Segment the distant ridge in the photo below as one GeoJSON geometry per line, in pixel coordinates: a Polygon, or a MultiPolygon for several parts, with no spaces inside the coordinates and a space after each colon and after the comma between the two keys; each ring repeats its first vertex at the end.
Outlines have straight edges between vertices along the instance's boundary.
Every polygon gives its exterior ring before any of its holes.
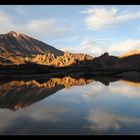
{"type": "Polygon", "coordinates": [[[137,55],[140,54],[140,50],[134,50],[127,52],[120,56],[118,57],[121,58],[128,57],[133,55],[137,55]]]}

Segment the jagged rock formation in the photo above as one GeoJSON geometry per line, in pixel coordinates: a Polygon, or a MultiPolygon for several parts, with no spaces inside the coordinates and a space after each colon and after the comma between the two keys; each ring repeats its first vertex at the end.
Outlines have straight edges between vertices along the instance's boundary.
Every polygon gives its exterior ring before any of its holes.
{"type": "Polygon", "coordinates": [[[140,58],[140,54],[138,54],[126,57],[120,58],[119,58],[115,56],[111,56],[107,53],[105,53],[99,57],[93,58],[87,55],[82,54],[77,56],[74,54],[72,54],[67,52],[62,56],[57,56],[57,57],[52,54],[44,55],[36,55],[38,56],[34,58],[30,58],[30,59],[26,57],[24,61],[25,62],[24,64],[7,66],[0,65],[0,74],[28,74],[57,73],[61,73],[65,75],[66,73],[77,72],[84,72],[88,73],[93,72],[101,73],[105,72],[105,74],[109,72],[113,73],[111,74],[116,74],[121,72],[136,71],[140,72],[140,64],[139,66],[140,58]]]}
{"type": "Polygon", "coordinates": [[[61,67],[73,65],[77,65],[84,64],[86,61],[91,60],[94,58],[90,56],[85,54],[72,54],[68,52],[64,52],[64,55],[62,56],[54,56],[54,54],[50,54],[50,52],[47,56],[46,54],[44,55],[38,55],[34,58],[29,60],[32,62],[39,64],[43,64],[50,65],[58,67],[61,67]]]}
{"type": "Polygon", "coordinates": [[[55,56],[54,54],[50,53],[42,55],[40,54],[36,55],[33,57],[23,57],[19,56],[11,57],[7,57],[7,59],[1,57],[0,62],[1,65],[11,65],[18,64],[16,65],[23,64],[31,63],[47,65],[52,66],[61,67],[73,65],[84,65],[88,60],[92,60],[94,58],[90,56],[85,54],[73,54],[68,52],[64,52],[64,55],[60,56],[55,56]]]}

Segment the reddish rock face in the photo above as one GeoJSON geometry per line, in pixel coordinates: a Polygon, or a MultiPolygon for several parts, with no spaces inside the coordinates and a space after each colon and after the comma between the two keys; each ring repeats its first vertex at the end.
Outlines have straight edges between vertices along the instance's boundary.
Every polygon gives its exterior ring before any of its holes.
{"type": "Polygon", "coordinates": [[[50,53],[46,55],[47,54],[43,55],[38,55],[30,61],[38,64],[43,64],[56,66],[60,67],[73,65],[77,64],[77,65],[85,62],[86,61],[91,60],[94,58],[90,56],[85,54],[72,54],[68,52],[64,52],[64,55],[55,57],[54,54],[50,54],[50,53]]]}

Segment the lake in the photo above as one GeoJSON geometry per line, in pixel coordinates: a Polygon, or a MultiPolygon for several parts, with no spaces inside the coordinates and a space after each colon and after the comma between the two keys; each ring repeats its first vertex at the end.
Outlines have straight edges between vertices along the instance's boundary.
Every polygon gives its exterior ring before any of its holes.
{"type": "Polygon", "coordinates": [[[100,78],[100,80],[96,80],[93,78],[79,78],[65,77],[61,78],[53,78],[46,80],[12,80],[0,82],[0,134],[81,134],[140,134],[140,83],[124,80],[110,80],[107,82],[109,78],[100,78]],[[105,82],[98,82],[103,81],[105,82]]]}

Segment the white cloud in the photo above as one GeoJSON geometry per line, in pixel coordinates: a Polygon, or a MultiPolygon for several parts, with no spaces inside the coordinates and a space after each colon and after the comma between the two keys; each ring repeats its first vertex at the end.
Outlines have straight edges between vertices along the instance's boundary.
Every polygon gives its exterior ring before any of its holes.
{"type": "Polygon", "coordinates": [[[87,14],[87,17],[85,18],[85,22],[87,26],[89,29],[93,29],[98,30],[107,26],[110,26],[121,23],[131,20],[135,19],[140,18],[140,11],[134,12],[129,12],[125,11],[121,13],[119,13],[119,9],[118,9],[114,7],[113,7],[109,9],[110,8],[100,7],[92,7],[84,11],[79,12],[82,13],[87,14]]]}
{"type": "MultiPolygon", "coordinates": [[[[59,26],[59,22],[55,19],[32,19],[34,20],[30,20],[27,24],[23,25],[25,26],[25,29],[26,33],[31,34],[31,35],[33,34],[37,34],[35,35],[43,37],[45,36],[49,37],[50,36],[59,36],[67,30],[66,28],[59,26]]],[[[19,30],[22,30],[20,31],[24,32],[24,29],[23,31],[20,27],[19,30]]]]}
{"type": "Polygon", "coordinates": [[[113,43],[109,45],[107,50],[109,53],[120,54],[125,53],[129,51],[136,50],[140,50],[140,40],[130,39],[125,40],[120,42],[113,43]]]}
{"type": "Polygon", "coordinates": [[[104,42],[101,40],[99,40],[91,38],[85,38],[83,39],[82,39],[79,45],[79,48],[78,46],[66,45],[68,46],[64,45],[63,48],[61,45],[59,48],[64,51],[68,51],[74,53],[85,53],[90,55],[94,57],[100,56],[102,54],[106,52],[107,52],[111,55],[121,56],[122,55],[125,53],[129,52],[130,51],[136,50],[140,50],[140,40],[136,39],[127,39],[125,40],[112,43],[108,43],[108,46],[105,45],[106,41],[105,39],[104,42]]]}
{"type": "MultiPolygon", "coordinates": [[[[69,43],[67,43],[67,46],[65,46],[66,42],[76,41],[77,39],[81,40],[80,36],[75,36],[67,37],[66,35],[69,28],[66,28],[66,25],[64,24],[58,19],[51,18],[47,19],[42,18],[38,19],[31,19],[26,22],[21,23],[17,23],[17,16],[16,19],[10,15],[6,13],[1,10],[0,13],[0,33],[6,33],[13,30],[19,32],[23,33],[38,39],[42,40],[47,38],[48,40],[51,38],[57,38],[58,42],[60,37],[64,37],[64,39],[60,39],[61,42],[62,40],[64,45],[60,46],[59,43],[55,45],[57,48],[74,53],[86,53],[93,56],[98,56],[107,51],[111,54],[120,55],[125,52],[133,50],[140,49],[140,40],[128,39],[123,41],[112,43],[110,43],[106,48],[105,42],[108,40],[104,40],[90,37],[84,37],[79,44],[80,45],[72,45],[69,43]]],[[[80,12],[89,14],[89,18],[93,15],[94,19],[98,18],[97,22],[99,20],[99,24],[96,22],[92,23],[97,25],[94,26],[99,26],[99,28],[109,24],[111,25],[113,22],[118,23],[115,21],[125,21],[129,19],[132,19],[137,18],[140,16],[139,12],[131,13],[128,14],[127,10],[120,14],[118,14],[118,9],[114,8],[108,9],[101,7],[94,7],[96,8],[91,8],[85,11],[80,12]],[[108,24],[108,20],[105,19],[109,17],[110,19],[108,24]],[[103,16],[104,14],[104,18],[99,17],[103,16]],[[106,15],[109,14],[109,16],[106,15]]],[[[19,6],[17,6],[16,10],[21,14],[25,15],[23,8],[19,6]]]]}
{"type": "Polygon", "coordinates": [[[64,34],[68,29],[61,25],[61,22],[57,19],[49,18],[51,19],[41,19],[43,18],[37,19],[30,19],[28,22],[24,23],[16,23],[16,20],[13,19],[15,18],[1,11],[0,12],[0,33],[6,33],[13,30],[14,31],[20,32],[31,36],[37,38],[42,39],[40,38],[49,37],[58,37],[64,34]]]}
{"type": "Polygon", "coordinates": [[[85,52],[94,56],[97,56],[103,53],[104,51],[103,47],[102,49],[102,45],[101,41],[97,41],[96,39],[89,38],[85,38],[81,41],[80,45],[83,51],[84,52],[85,52]]]}
{"type": "Polygon", "coordinates": [[[95,131],[95,130],[98,131],[106,131],[110,129],[116,130],[121,129],[121,124],[123,123],[124,125],[131,124],[131,125],[136,124],[140,125],[140,119],[138,118],[133,117],[115,113],[109,112],[101,109],[97,109],[95,110],[90,110],[89,114],[88,115],[87,119],[91,124],[88,126],[83,126],[85,127],[95,131]]]}
{"type": "Polygon", "coordinates": [[[103,48],[103,44],[105,44],[104,41],[106,40],[102,39],[98,39],[89,37],[84,37],[86,38],[80,39],[82,40],[78,42],[80,42],[79,45],[75,46],[77,45],[72,46],[74,45],[68,45],[60,46],[59,48],[64,51],[68,51],[72,53],[85,53],[90,55],[94,57],[97,56],[98,56],[104,52],[106,50],[103,48]]]}
{"type": "MultiPolygon", "coordinates": [[[[122,41],[118,41],[113,43],[108,43],[107,40],[103,39],[105,40],[100,39],[88,38],[83,38],[85,39],[81,40],[80,47],[78,49],[79,52],[83,52],[89,54],[93,56],[99,56],[104,53],[107,52],[111,55],[117,55],[119,56],[127,52],[135,50],[140,50],[140,40],[138,39],[127,39],[122,41]]],[[[69,51],[71,49],[70,47],[69,51]]]]}

